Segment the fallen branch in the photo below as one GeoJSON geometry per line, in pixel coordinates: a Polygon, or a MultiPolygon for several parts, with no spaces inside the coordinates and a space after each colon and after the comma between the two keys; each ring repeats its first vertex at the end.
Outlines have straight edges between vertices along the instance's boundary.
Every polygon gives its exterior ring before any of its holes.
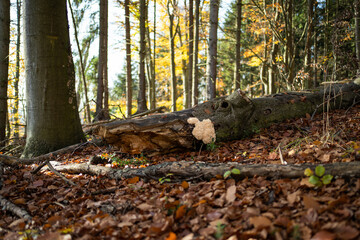
{"type": "Polygon", "coordinates": [[[29,213],[11,202],[0,195],[0,205],[3,210],[6,210],[11,212],[20,218],[22,218],[26,220],[30,220],[33,218],[28,214],[29,213]]]}
{"type": "MultiPolygon", "coordinates": [[[[316,166],[315,164],[304,164],[298,165],[290,164],[286,165],[270,164],[258,164],[244,165],[240,163],[213,163],[186,161],[181,161],[179,162],[167,162],[156,165],[152,165],[146,168],[134,169],[114,169],[106,167],[86,164],[76,164],[56,166],[55,168],[60,172],[89,174],[94,175],[102,175],[109,178],[114,179],[131,178],[137,176],[144,179],[159,179],[167,176],[171,173],[171,179],[175,181],[192,180],[195,178],[198,180],[208,180],[219,175],[223,176],[224,173],[230,169],[235,168],[240,169],[240,175],[236,176],[240,178],[259,176],[263,176],[271,178],[297,178],[304,177],[304,170],[309,167],[314,170],[316,166]]],[[[360,177],[360,162],[350,162],[346,163],[335,163],[325,164],[326,173],[334,176],[343,177],[360,177]]]]}
{"type": "Polygon", "coordinates": [[[48,160],[57,155],[60,155],[73,151],[73,152],[81,148],[87,144],[92,142],[86,142],[84,143],[76,144],[51,152],[37,157],[31,158],[20,158],[6,155],[0,154],[0,163],[2,163],[8,166],[18,166],[19,164],[28,165],[41,162],[48,160]]]}

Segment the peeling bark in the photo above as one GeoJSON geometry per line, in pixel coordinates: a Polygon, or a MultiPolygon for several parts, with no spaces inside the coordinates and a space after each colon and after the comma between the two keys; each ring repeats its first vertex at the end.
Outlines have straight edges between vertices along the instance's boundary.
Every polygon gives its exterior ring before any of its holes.
{"type": "Polygon", "coordinates": [[[239,139],[250,135],[262,128],[267,127],[274,123],[283,121],[287,119],[295,118],[322,112],[324,105],[329,104],[331,109],[344,108],[349,107],[360,98],[360,86],[353,83],[348,84],[343,84],[327,85],[322,89],[311,92],[296,92],[282,93],[254,99],[247,98],[244,93],[239,90],[228,96],[214,99],[196,106],[191,109],[165,114],[154,115],[143,118],[124,120],[119,120],[98,126],[94,133],[102,138],[108,143],[119,149],[121,152],[135,154],[151,154],[164,153],[193,148],[202,144],[202,143],[196,140],[192,134],[193,125],[187,124],[187,119],[194,116],[200,120],[209,119],[213,122],[216,133],[216,141],[221,142],[239,139]]]}

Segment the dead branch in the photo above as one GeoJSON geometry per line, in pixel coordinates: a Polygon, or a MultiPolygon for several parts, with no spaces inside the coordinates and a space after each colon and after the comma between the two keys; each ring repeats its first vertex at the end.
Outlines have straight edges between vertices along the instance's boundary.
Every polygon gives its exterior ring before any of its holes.
{"type": "MultiPolygon", "coordinates": [[[[213,163],[186,161],[182,161],[178,162],[167,162],[156,165],[152,165],[146,168],[134,169],[114,169],[106,167],[86,164],[63,165],[54,167],[60,172],[65,172],[74,174],[79,173],[95,175],[102,175],[109,178],[114,179],[131,178],[137,176],[144,179],[159,179],[168,176],[169,172],[173,181],[192,180],[196,177],[201,176],[201,179],[196,180],[208,180],[219,175],[223,176],[224,173],[230,169],[235,168],[240,169],[240,175],[235,177],[241,178],[258,176],[262,176],[272,178],[297,178],[304,177],[304,170],[307,168],[315,169],[316,165],[314,164],[304,164],[298,165],[290,164],[286,165],[270,164],[256,164],[246,165],[239,163],[213,163]]],[[[343,177],[360,177],[360,162],[350,162],[346,163],[337,163],[323,164],[326,170],[326,174],[330,174],[334,176],[343,177]]]]}
{"type": "Polygon", "coordinates": [[[28,213],[28,212],[14,204],[0,195],[0,206],[1,206],[3,210],[7,210],[7,211],[11,212],[20,218],[22,218],[26,220],[31,220],[32,218],[28,213]]]}

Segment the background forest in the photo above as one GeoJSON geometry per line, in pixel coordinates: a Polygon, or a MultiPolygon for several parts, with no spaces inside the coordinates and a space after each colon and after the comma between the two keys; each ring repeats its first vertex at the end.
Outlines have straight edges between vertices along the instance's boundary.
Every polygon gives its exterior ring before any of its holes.
{"type": "MultiPolygon", "coordinates": [[[[119,118],[164,106],[170,111],[181,110],[215,97],[229,94],[236,88],[240,88],[252,97],[284,91],[306,89],[316,87],[324,81],[343,81],[350,80],[356,76],[360,57],[358,13],[359,2],[350,0],[304,0],[300,1],[288,0],[239,0],[235,1],[167,0],[114,1],[100,0],[68,0],[68,15],[71,32],[72,48],[76,74],[76,86],[80,116],[83,123],[109,118],[119,118]],[[211,24],[215,30],[216,38],[211,31],[211,24]],[[117,52],[116,57],[111,51],[117,52]]],[[[22,0],[13,0],[11,15],[11,37],[9,63],[7,138],[16,137],[23,134],[26,116],[24,96],[24,72],[22,38],[22,0]]]]}

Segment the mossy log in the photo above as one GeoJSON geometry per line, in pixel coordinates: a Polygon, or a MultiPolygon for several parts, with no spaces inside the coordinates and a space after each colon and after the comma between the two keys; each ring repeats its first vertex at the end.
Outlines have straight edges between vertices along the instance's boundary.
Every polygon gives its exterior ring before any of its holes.
{"type": "Polygon", "coordinates": [[[248,136],[262,128],[267,127],[274,123],[283,121],[287,119],[295,118],[322,112],[324,110],[331,109],[346,108],[354,104],[360,100],[360,86],[353,83],[346,84],[327,84],[323,88],[312,91],[280,93],[259,98],[251,99],[247,98],[243,92],[238,90],[228,96],[217,98],[198,105],[190,109],[170,113],[153,115],[141,118],[126,120],[119,120],[98,126],[97,130],[93,132],[99,136],[109,144],[114,146],[120,151],[126,153],[137,154],[142,153],[146,154],[163,153],[171,152],[183,149],[190,149],[201,145],[202,142],[196,139],[192,133],[194,126],[186,121],[191,117],[195,117],[201,120],[210,119],[214,125],[216,136],[216,141],[221,142],[238,139],[248,136]]]}

